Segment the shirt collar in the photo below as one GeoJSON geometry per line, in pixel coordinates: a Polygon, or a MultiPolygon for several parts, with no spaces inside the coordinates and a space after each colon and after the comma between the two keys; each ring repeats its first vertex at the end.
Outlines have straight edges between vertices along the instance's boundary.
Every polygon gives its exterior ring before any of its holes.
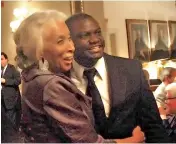
{"type": "Polygon", "coordinates": [[[3,71],[5,71],[8,65],[8,64],[4,67],[3,71]]]}
{"type": "MultiPolygon", "coordinates": [[[[101,79],[103,79],[106,72],[105,61],[103,57],[101,58],[100,58],[97,62],[94,67],[97,71],[101,79]]],[[[87,70],[87,68],[80,65],[79,65],[74,59],[73,64],[72,72],[74,72],[76,77],[77,78],[81,81],[83,77],[83,73],[86,68],[87,70]]]]}
{"type": "Polygon", "coordinates": [[[101,58],[97,61],[97,62],[95,66],[95,68],[97,71],[101,79],[102,79],[106,78],[104,77],[106,73],[106,70],[104,57],[103,57],[101,58]]]}

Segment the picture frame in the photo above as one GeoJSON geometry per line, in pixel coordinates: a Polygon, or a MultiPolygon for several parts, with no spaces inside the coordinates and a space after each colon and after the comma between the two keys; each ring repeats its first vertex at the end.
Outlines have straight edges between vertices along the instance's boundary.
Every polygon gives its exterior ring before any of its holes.
{"type": "Polygon", "coordinates": [[[150,61],[150,57],[149,40],[149,36],[148,25],[147,20],[135,19],[126,19],[126,26],[127,34],[128,46],[129,58],[133,59],[137,59],[141,61],[142,62],[148,62],[150,61]]]}
{"type": "Polygon", "coordinates": [[[71,0],[70,3],[71,15],[75,14],[76,13],[80,13],[84,12],[84,1],[83,0],[77,1],[75,1],[71,0]]]}
{"type": "Polygon", "coordinates": [[[176,21],[168,21],[169,30],[170,42],[170,50],[173,51],[171,50],[176,50],[176,21]]]}
{"type": "Polygon", "coordinates": [[[150,37],[151,55],[150,60],[153,61],[157,60],[168,59],[169,57],[169,37],[168,26],[167,21],[153,20],[149,20],[149,25],[150,37]]]}

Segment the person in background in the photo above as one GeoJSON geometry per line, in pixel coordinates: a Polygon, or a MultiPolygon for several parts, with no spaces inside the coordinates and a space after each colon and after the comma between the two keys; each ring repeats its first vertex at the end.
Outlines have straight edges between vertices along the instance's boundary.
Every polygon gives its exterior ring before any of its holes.
{"type": "Polygon", "coordinates": [[[14,126],[10,119],[8,118],[6,114],[5,109],[1,108],[1,143],[22,143],[24,142],[24,138],[22,134],[21,133],[16,131],[16,129],[14,129],[14,126]]]}
{"type": "Polygon", "coordinates": [[[37,12],[26,18],[21,24],[14,35],[14,40],[16,45],[18,66],[22,69],[22,77],[23,81],[22,88],[23,107],[22,128],[25,135],[25,142],[38,143],[64,143],[62,142],[71,143],[93,143],[104,142],[108,143],[117,142],[134,142],[138,141],[141,142],[144,140],[144,136],[139,127],[136,127],[133,131],[131,137],[122,140],[116,139],[111,140],[109,139],[105,139],[97,133],[94,128],[94,121],[91,106],[91,98],[83,94],[65,74],[71,69],[74,51],[75,49],[68,28],[65,23],[66,16],[62,13],[54,10],[46,10],[37,12]]]}
{"type": "Polygon", "coordinates": [[[176,69],[171,67],[167,67],[162,70],[160,78],[162,82],[157,88],[154,93],[155,98],[159,109],[160,111],[166,108],[165,106],[166,94],[167,94],[165,89],[167,85],[173,83],[176,76],[176,69]]]}
{"type": "Polygon", "coordinates": [[[163,118],[163,123],[167,131],[169,136],[171,137],[172,141],[172,142],[176,143],[176,83],[172,83],[167,85],[165,91],[166,89],[166,97],[165,104],[167,107],[168,108],[164,110],[163,113],[165,116],[164,120],[163,118]]]}
{"type": "MultiPolygon", "coordinates": [[[[8,55],[3,52],[1,52],[1,87],[2,85],[1,92],[1,109],[5,112],[7,117],[11,122],[13,127],[17,130],[19,129],[21,116],[21,97],[19,89],[19,85],[21,84],[21,80],[20,73],[16,70],[14,66],[8,63],[8,55]]],[[[3,123],[2,124],[3,126],[3,123]]]]}
{"type": "Polygon", "coordinates": [[[166,96],[166,104],[168,105],[169,109],[169,114],[173,114],[176,115],[176,82],[174,82],[172,83],[168,85],[167,84],[166,91],[167,95],[166,96]]]}
{"type": "Polygon", "coordinates": [[[65,21],[71,33],[72,38],[75,46],[75,52],[73,64],[73,67],[70,73],[71,78],[75,84],[82,92],[86,94],[92,98],[92,109],[94,114],[95,122],[95,130],[105,138],[109,139],[116,138],[122,138],[131,137],[133,129],[137,126],[141,127],[141,129],[144,133],[146,138],[145,142],[168,142],[170,141],[164,128],[159,113],[156,103],[152,93],[149,89],[149,87],[145,79],[142,71],[142,67],[139,61],[123,58],[107,55],[109,54],[104,53],[105,42],[102,34],[101,29],[97,21],[91,16],[87,14],[83,13],[79,13],[71,16],[65,21]]]}
{"type": "Polygon", "coordinates": [[[150,76],[148,71],[144,69],[143,70],[145,79],[150,86],[150,76]]]}

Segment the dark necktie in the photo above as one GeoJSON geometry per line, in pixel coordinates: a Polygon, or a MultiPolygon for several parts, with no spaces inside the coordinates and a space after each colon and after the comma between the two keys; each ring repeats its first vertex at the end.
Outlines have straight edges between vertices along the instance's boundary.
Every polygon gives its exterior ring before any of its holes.
{"type": "Polygon", "coordinates": [[[96,86],[94,81],[94,77],[97,72],[95,68],[93,69],[86,70],[85,69],[84,74],[87,78],[88,82],[86,93],[86,95],[91,96],[92,98],[92,108],[95,120],[95,127],[97,132],[102,133],[104,130],[105,125],[106,127],[105,121],[106,123],[106,117],[103,103],[99,92],[97,87],[96,86]]]}

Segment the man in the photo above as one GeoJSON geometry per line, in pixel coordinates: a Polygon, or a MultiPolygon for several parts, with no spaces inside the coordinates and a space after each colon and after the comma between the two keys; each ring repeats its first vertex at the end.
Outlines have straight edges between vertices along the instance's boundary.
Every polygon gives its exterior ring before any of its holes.
{"type": "Polygon", "coordinates": [[[175,143],[176,141],[176,137],[175,139],[176,133],[174,129],[176,129],[176,121],[175,117],[176,105],[176,99],[175,101],[176,95],[176,83],[174,83],[174,80],[176,76],[176,69],[175,69],[171,67],[167,67],[165,68],[164,68],[161,74],[160,78],[162,82],[155,91],[154,93],[157,104],[159,109],[160,115],[163,121],[163,123],[166,129],[168,134],[175,143]]]}
{"type": "Polygon", "coordinates": [[[102,135],[103,137],[108,139],[123,138],[130,137],[134,128],[139,125],[144,132],[146,138],[146,142],[169,142],[169,139],[166,133],[162,124],[155,100],[152,93],[149,89],[149,87],[144,78],[140,63],[135,60],[131,60],[108,55],[103,52],[105,45],[104,39],[101,32],[101,29],[98,23],[94,18],[87,14],[81,13],[72,16],[65,21],[70,30],[73,41],[75,45],[75,61],[73,64],[73,69],[71,72],[71,77],[74,82],[80,90],[90,96],[94,91],[94,96],[92,96],[92,107],[95,119],[95,127],[98,133],[102,135]],[[89,72],[92,76],[94,71],[99,72],[95,75],[94,79],[96,82],[96,86],[93,83],[88,74],[89,72]],[[83,71],[92,68],[96,68],[89,70],[92,72],[83,71]],[[99,91],[98,93],[96,88],[97,85],[99,91]],[[98,94],[102,96],[100,97],[98,99],[98,94]],[[84,77],[83,72],[85,75],[84,77]]]}
{"type": "Polygon", "coordinates": [[[176,143],[176,83],[173,82],[173,83],[167,85],[166,90],[167,95],[165,96],[167,97],[165,102],[168,108],[168,114],[165,120],[163,120],[164,123],[167,130],[168,134],[171,138],[174,143],[176,143]]]}
{"type": "Polygon", "coordinates": [[[165,88],[166,90],[166,86],[169,84],[173,83],[176,76],[176,69],[171,67],[167,67],[162,70],[160,78],[162,82],[157,88],[154,93],[155,98],[158,106],[158,108],[163,107],[165,106],[166,94],[167,94],[165,88]]]}
{"type": "Polygon", "coordinates": [[[8,119],[9,117],[9,119],[13,125],[16,130],[17,128],[18,130],[20,121],[21,115],[21,98],[19,88],[18,86],[20,85],[21,81],[20,75],[18,71],[17,71],[13,65],[9,64],[8,63],[8,59],[7,55],[3,52],[1,52],[1,87],[2,85],[1,92],[1,107],[5,112],[8,119]]]}
{"type": "Polygon", "coordinates": [[[172,83],[168,85],[167,85],[166,89],[167,95],[166,94],[167,99],[166,97],[166,102],[169,108],[169,113],[172,114],[176,115],[176,83],[174,83],[176,82],[172,83]]]}

